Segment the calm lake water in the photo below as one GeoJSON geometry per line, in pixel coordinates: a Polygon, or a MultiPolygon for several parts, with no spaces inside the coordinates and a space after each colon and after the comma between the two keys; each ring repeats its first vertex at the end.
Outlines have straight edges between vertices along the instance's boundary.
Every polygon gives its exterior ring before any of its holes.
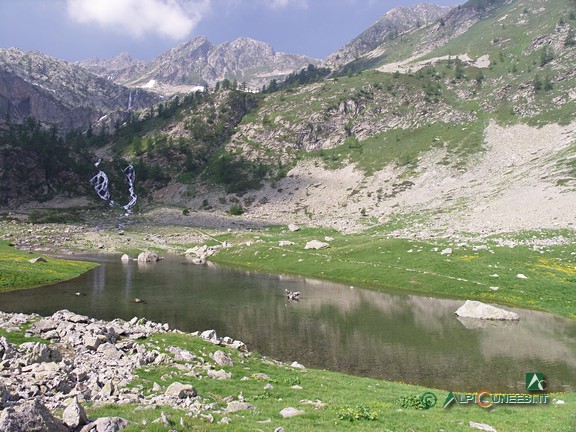
{"type": "Polygon", "coordinates": [[[48,314],[64,309],[103,319],[143,317],[186,331],[216,329],[219,336],[227,336],[244,341],[250,349],[283,361],[298,361],[306,366],[457,391],[478,391],[525,392],[525,373],[543,371],[552,391],[576,391],[576,321],[534,311],[506,308],[520,313],[521,321],[513,323],[459,320],[453,312],[464,302],[408,295],[385,294],[317,280],[254,273],[214,266],[196,266],[179,257],[170,257],[156,264],[120,263],[119,256],[90,257],[101,263],[99,267],[72,281],[50,286],[0,295],[0,311],[48,314]],[[284,288],[303,292],[299,303],[286,303],[284,288]],[[136,297],[146,300],[144,305],[130,301],[136,297]],[[74,292],[82,292],[86,296],[75,296],[74,292]]]}

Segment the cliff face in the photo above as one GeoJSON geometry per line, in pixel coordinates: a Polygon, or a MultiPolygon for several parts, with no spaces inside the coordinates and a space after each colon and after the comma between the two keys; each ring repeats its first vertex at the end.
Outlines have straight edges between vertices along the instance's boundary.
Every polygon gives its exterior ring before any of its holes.
{"type": "Polygon", "coordinates": [[[160,96],[141,90],[136,91],[116,84],[93,74],[78,66],[38,53],[26,53],[12,47],[11,49],[0,49],[0,121],[7,121],[21,124],[25,118],[31,116],[48,125],[55,126],[63,132],[76,128],[86,128],[106,115],[118,118],[124,117],[129,111],[142,109],[159,101],[160,96]]]}

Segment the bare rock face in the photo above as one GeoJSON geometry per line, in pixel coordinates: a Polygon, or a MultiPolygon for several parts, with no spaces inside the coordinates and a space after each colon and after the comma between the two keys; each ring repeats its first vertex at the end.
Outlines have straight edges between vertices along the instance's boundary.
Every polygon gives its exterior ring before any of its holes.
{"type": "Polygon", "coordinates": [[[37,52],[23,52],[15,48],[0,49],[0,118],[7,118],[16,123],[21,123],[28,117],[33,117],[44,123],[55,125],[62,131],[88,126],[92,122],[98,121],[104,112],[118,117],[120,110],[125,112],[136,109],[142,109],[159,101],[160,97],[142,90],[133,90],[97,76],[81,67],[37,52]]]}
{"type": "Polygon", "coordinates": [[[14,407],[5,408],[0,416],[0,430],[4,432],[67,432],[67,429],[61,421],[57,420],[43,404],[35,399],[14,407]]]}
{"type": "Polygon", "coordinates": [[[489,320],[513,320],[511,321],[519,320],[519,316],[518,314],[477,301],[468,300],[455,312],[459,317],[489,320]]]}

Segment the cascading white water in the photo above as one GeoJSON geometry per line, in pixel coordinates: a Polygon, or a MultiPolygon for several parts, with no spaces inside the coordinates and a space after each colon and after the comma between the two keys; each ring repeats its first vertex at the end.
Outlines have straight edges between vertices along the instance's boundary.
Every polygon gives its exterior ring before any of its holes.
{"type": "Polygon", "coordinates": [[[135,170],[132,164],[129,164],[123,171],[124,173],[129,185],[130,200],[123,208],[126,210],[127,214],[131,214],[132,209],[135,205],[137,201],[137,196],[135,193],[134,185],[135,183],[135,170]]]}
{"type": "MultiPolygon", "coordinates": [[[[107,175],[101,170],[91,178],[90,182],[94,188],[99,197],[104,200],[109,202],[111,207],[114,205],[114,202],[110,200],[109,184],[109,180],[107,175]]],[[[101,162],[100,158],[94,165],[98,167],[101,162]]]]}
{"type": "MultiPolygon", "coordinates": [[[[109,198],[111,198],[109,187],[109,181],[108,177],[104,171],[101,170],[91,178],[90,182],[94,188],[99,197],[104,200],[109,202],[110,206],[114,206],[115,202],[109,198]]],[[[126,211],[126,215],[131,214],[133,208],[136,204],[137,200],[137,196],[134,188],[136,176],[135,170],[132,164],[123,169],[123,171],[129,185],[129,202],[123,207],[126,211]]],[[[97,167],[102,163],[100,158],[94,165],[97,167]]]]}

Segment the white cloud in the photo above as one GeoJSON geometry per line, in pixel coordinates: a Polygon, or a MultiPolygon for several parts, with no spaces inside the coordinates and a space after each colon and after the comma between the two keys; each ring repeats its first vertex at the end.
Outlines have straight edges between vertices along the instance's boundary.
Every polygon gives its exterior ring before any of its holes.
{"type": "Polygon", "coordinates": [[[275,9],[279,9],[287,7],[292,6],[300,7],[306,9],[308,6],[308,0],[265,0],[264,3],[268,5],[270,7],[275,9]]]}
{"type": "Polygon", "coordinates": [[[70,17],[78,23],[96,23],[103,27],[121,31],[135,37],[139,37],[151,33],[175,39],[180,39],[189,35],[210,8],[210,0],[67,0],[67,10],[70,17]]]}

